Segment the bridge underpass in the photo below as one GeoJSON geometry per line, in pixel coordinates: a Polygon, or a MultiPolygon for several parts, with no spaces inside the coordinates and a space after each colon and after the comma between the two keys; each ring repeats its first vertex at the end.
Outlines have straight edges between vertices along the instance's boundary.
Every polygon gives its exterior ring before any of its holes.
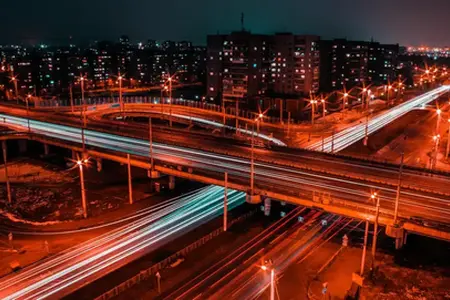
{"type": "MultiPolygon", "coordinates": [[[[382,201],[380,223],[388,226],[393,224],[392,194],[395,193],[395,188],[388,185],[372,185],[360,181],[337,178],[341,183],[341,187],[334,189],[329,183],[330,177],[323,182],[317,174],[298,174],[299,170],[290,170],[283,166],[283,173],[258,161],[255,165],[255,191],[258,195],[309,207],[313,207],[337,214],[365,220],[373,221],[375,217],[375,206],[367,202],[372,188],[380,192],[382,201]],[[313,175],[312,179],[307,177],[313,175]]],[[[210,184],[224,186],[224,171],[229,174],[228,188],[249,192],[249,181],[248,160],[243,160],[238,158],[219,156],[208,161],[205,157],[211,157],[215,154],[195,152],[202,157],[186,156],[186,152],[193,152],[188,149],[171,149],[167,146],[161,146],[165,150],[159,153],[155,153],[156,170],[165,174],[210,184]],[[225,161],[228,166],[216,167],[225,161]]],[[[399,217],[404,230],[441,239],[450,240],[450,236],[444,225],[440,228],[429,228],[420,224],[410,221],[410,217],[417,217],[416,213],[419,209],[425,218],[446,223],[449,214],[444,207],[448,197],[438,198],[430,193],[417,193],[413,190],[405,189],[401,202],[399,217]],[[421,204],[425,200],[430,203],[421,204]]],[[[95,145],[99,141],[88,135],[86,136],[87,154],[93,158],[99,158],[115,161],[126,164],[128,159],[122,154],[127,153],[132,154],[130,163],[134,166],[146,169],[150,169],[148,153],[148,142],[141,140],[132,141],[129,148],[126,143],[112,141],[113,147],[107,142],[102,145],[95,145]]],[[[82,152],[79,133],[70,137],[62,135],[58,137],[49,137],[42,134],[26,135],[29,139],[82,152]]],[[[19,136],[4,138],[21,138],[19,136]]],[[[120,140],[124,137],[115,136],[120,140]]],[[[34,132],[38,129],[32,127],[34,132]]]]}

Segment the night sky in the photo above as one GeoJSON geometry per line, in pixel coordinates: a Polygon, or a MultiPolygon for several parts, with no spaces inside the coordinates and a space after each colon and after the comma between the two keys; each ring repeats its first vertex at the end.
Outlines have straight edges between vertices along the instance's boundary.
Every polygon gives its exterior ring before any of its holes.
{"type": "Polygon", "coordinates": [[[116,40],[121,34],[128,34],[133,41],[152,39],[192,40],[196,44],[205,44],[207,34],[223,33],[240,29],[240,15],[242,11],[245,15],[245,28],[255,33],[272,33],[282,31],[289,31],[300,34],[317,34],[327,38],[345,37],[349,39],[360,39],[369,40],[372,36],[376,41],[406,45],[422,45],[443,46],[450,45],[450,0],[212,0],[120,0],[43,0],[3,0],[0,9],[0,43],[20,42],[26,44],[33,44],[43,41],[54,43],[67,43],[70,35],[75,42],[85,42],[100,39],[116,40]]]}

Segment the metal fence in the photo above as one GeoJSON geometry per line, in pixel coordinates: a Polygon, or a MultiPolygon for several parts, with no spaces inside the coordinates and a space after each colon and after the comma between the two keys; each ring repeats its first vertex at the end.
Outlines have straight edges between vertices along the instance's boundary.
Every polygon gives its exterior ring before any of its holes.
{"type": "MultiPolygon", "coordinates": [[[[115,297],[123,292],[145,280],[146,280],[153,276],[159,271],[165,268],[175,261],[179,258],[185,256],[192,251],[203,245],[223,232],[223,227],[217,229],[205,236],[165,259],[145,270],[140,271],[140,273],[127,280],[101,295],[94,299],[97,300],[104,300],[111,299],[115,297]]],[[[228,225],[230,227],[234,224],[243,220],[253,215],[257,211],[255,210],[248,213],[230,221],[228,225]]]]}

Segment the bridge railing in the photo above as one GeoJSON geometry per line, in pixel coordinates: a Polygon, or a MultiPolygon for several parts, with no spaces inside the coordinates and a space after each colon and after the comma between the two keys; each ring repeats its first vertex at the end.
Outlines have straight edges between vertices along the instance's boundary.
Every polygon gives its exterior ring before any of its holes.
{"type": "MultiPolygon", "coordinates": [[[[83,103],[81,98],[75,98],[72,104],[69,99],[43,99],[36,102],[35,107],[38,108],[50,108],[55,109],[68,108],[72,105],[79,108],[83,103]]],[[[172,98],[172,104],[175,105],[199,109],[221,113],[222,111],[222,107],[216,104],[193,100],[189,100],[181,98],[172,98]]],[[[170,105],[170,99],[167,97],[141,96],[123,96],[123,100],[124,104],[159,104],[170,105]]],[[[97,107],[100,105],[115,104],[119,104],[119,96],[106,97],[98,96],[100,97],[85,97],[85,103],[90,107],[97,107]]],[[[258,113],[242,109],[238,109],[238,117],[250,119],[254,119],[258,117],[258,113]]],[[[280,119],[276,117],[269,117],[264,117],[264,122],[273,124],[280,123],[280,119]]],[[[236,116],[236,108],[232,107],[226,107],[225,112],[230,115],[236,116]]]]}

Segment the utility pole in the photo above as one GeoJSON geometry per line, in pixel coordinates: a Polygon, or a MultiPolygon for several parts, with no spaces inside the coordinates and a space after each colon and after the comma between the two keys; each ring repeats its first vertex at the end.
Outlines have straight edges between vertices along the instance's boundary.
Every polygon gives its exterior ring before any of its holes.
{"type": "Polygon", "coordinates": [[[8,203],[11,204],[12,204],[11,188],[10,185],[8,173],[7,162],[7,147],[6,140],[3,140],[2,143],[3,157],[4,161],[5,173],[6,181],[7,193],[8,203]]]}
{"type": "Polygon", "coordinates": [[[131,166],[130,159],[130,154],[127,154],[127,162],[128,176],[128,180],[129,198],[129,203],[132,204],[133,204],[132,184],[131,166]]]}
{"type": "Polygon", "coordinates": [[[361,265],[360,276],[362,276],[364,272],[365,260],[366,256],[367,240],[368,238],[369,222],[367,219],[366,221],[365,229],[364,242],[362,256],[361,265]]]}
{"type": "Polygon", "coordinates": [[[374,229],[372,247],[372,269],[374,268],[376,251],[377,240],[378,232],[378,222],[379,218],[380,202],[380,198],[378,194],[376,193],[375,192],[372,196],[373,199],[376,198],[376,212],[374,225],[374,229]]]}
{"type": "Polygon", "coordinates": [[[399,172],[398,182],[397,187],[395,204],[394,215],[394,225],[398,224],[397,223],[398,211],[400,194],[401,190],[402,173],[404,161],[404,152],[402,152],[401,157],[401,162],[399,172]]]}
{"type": "Polygon", "coordinates": [[[225,172],[224,185],[224,212],[223,227],[224,231],[227,231],[227,221],[228,203],[227,197],[228,179],[228,174],[229,173],[225,172]]]}

